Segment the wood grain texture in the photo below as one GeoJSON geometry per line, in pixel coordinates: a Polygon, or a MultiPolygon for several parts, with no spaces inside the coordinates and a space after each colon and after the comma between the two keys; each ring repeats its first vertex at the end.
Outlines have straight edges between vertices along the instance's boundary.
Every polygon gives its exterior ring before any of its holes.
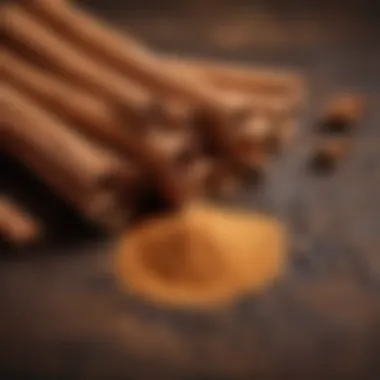
{"type": "MultiPolygon", "coordinates": [[[[151,379],[212,380],[237,379],[374,380],[380,378],[380,248],[380,114],[376,107],[371,107],[355,137],[352,152],[333,173],[327,176],[315,176],[306,169],[315,139],[313,131],[314,110],[339,88],[359,88],[368,94],[372,104],[380,103],[380,84],[377,79],[380,50],[374,47],[370,11],[357,11],[348,5],[340,23],[327,22],[330,8],[323,4],[313,7],[312,24],[324,31],[305,42],[291,38],[303,34],[306,23],[299,22],[300,15],[282,19],[281,14],[293,14],[295,2],[270,1],[267,10],[276,15],[279,29],[291,26],[289,36],[283,36],[281,45],[262,44],[235,50],[235,58],[258,59],[262,62],[302,65],[313,83],[313,107],[295,141],[281,159],[273,163],[268,179],[261,187],[249,192],[235,203],[256,209],[263,209],[285,220],[293,232],[292,258],[286,273],[273,288],[260,297],[242,299],[225,308],[211,312],[186,312],[158,307],[120,292],[110,271],[112,259],[112,244],[73,249],[50,250],[16,260],[3,259],[0,265],[0,375],[6,379],[151,379]]],[[[125,3],[123,22],[129,23],[158,46],[213,56],[230,56],[231,51],[203,40],[196,45],[196,20],[208,20],[210,27],[223,14],[229,14],[220,2],[220,12],[210,13],[197,18],[197,10],[183,22],[185,7],[166,12],[166,23],[183,23],[183,34],[177,32],[177,40],[164,40],[144,19],[132,18],[139,13],[125,3]],[[187,25],[192,23],[195,34],[186,36],[187,25]]],[[[160,20],[159,13],[145,3],[145,20],[160,20]]],[[[273,30],[269,20],[261,26],[268,31],[273,30]]],[[[122,7],[121,3],[114,1],[113,8],[122,7]]],[[[112,6],[102,13],[111,15],[112,6]]]]}

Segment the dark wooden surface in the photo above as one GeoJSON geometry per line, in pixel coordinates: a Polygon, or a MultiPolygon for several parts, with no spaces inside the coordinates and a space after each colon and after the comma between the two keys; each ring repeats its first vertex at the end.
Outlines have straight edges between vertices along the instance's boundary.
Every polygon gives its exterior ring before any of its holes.
{"type": "Polygon", "coordinates": [[[113,0],[104,5],[102,1],[90,2],[93,8],[122,27],[126,25],[160,49],[202,55],[300,67],[310,80],[311,103],[294,144],[283,156],[273,162],[266,182],[236,202],[254,209],[263,209],[283,219],[292,231],[291,259],[285,274],[274,287],[260,297],[247,297],[219,310],[208,312],[171,310],[156,306],[119,292],[112,275],[112,243],[67,243],[70,237],[83,237],[79,222],[73,230],[81,230],[80,234],[65,233],[76,219],[42,188],[31,184],[16,164],[2,159],[2,186],[13,186],[16,181],[7,171],[11,166],[23,180],[20,194],[27,190],[28,198],[44,198],[45,207],[36,206],[51,223],[62,236],[57,248],[45,248],[38,251],[3,256],[0,263],[0,379],[231,379],[380,379],[380,175],[380,44],[376,2],[312,2],[302,6],[303,2],[289,1],[252,2],[244,8],[241,1],[234,2],[234,8],[226,2],[150,2],[146,0],[132,6],[113,0]],[[318,109],[328,96],[341,89],[355,89],[366,92],[370,102],[368,111],[355,134],[352,152],[330,175],[318,176],[309,172],[307,168],[315,137],[313,126],[318,109]],[[229,39],[220,38],[227,33],[229,39]]]}

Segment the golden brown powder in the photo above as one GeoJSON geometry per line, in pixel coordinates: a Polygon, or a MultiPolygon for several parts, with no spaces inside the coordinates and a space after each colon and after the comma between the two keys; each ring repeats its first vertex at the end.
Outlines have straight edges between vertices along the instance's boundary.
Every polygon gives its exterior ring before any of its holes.
{"type": "Polygon", "coordinates": [[[221,303],[247,292],[259,292],[266,288],[283,270],[285,261],[285,232],[279,222],[267,216],[223,209],[206,205],[196,204],[179,213],[147,221],[126,234],[118,247],[116,258],[116,273],[123,287],[154,301],[181,306],[210,306],[221,303]]]}

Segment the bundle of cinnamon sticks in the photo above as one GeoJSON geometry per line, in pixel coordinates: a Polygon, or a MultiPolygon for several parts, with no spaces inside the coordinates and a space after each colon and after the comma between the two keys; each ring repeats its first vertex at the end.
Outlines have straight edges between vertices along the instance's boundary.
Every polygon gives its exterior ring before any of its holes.
{"type": "MultiPolygon", "coordinates": [[[[243,186],[250,171],[264,170],[267,159],[290,140],[301,111],[305,96],[305,86],[301,76],[288,70],[260,69],[246,65],[180,57],[155,52],[131,36],[118,32],[78,7],[65,1],[31,0],[23,2],[12,2],[2,6],[5,42],[0,54],[3,71],[1,106],[0,148],[20,159],[56,193],[67,201],[90,221],[112,230],[124,225],[142,200],[140,196],[146,188],[153,189],[170,207],[179,207],[194,197],[220,194],[243,186]]],[[[27,232],[38,240],[40,227],[27,232]]],[[[0,207],[0,220],[10,211],[0,207]]],[[[0,224],[0,232],[9,237],[9,231],[0,224]]]]}

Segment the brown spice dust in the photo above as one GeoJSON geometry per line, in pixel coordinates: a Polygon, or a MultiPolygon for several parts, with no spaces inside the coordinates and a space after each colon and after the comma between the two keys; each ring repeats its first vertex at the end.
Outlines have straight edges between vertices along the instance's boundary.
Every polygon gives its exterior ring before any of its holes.
{"type": "Polygon", "coordinates": [[[252,214],[247,212],[229,210],[197,203],[178,213],[150,220],[136,227],[122,238],[116,254],[116,274],[124,288],[131,290],[153,301],[180,306],[210,306],[222,303],[247,292],[257,293],[265,289],[283,271],[286,257],[285,231],[278,221],[263,215],[252,214]]]}

